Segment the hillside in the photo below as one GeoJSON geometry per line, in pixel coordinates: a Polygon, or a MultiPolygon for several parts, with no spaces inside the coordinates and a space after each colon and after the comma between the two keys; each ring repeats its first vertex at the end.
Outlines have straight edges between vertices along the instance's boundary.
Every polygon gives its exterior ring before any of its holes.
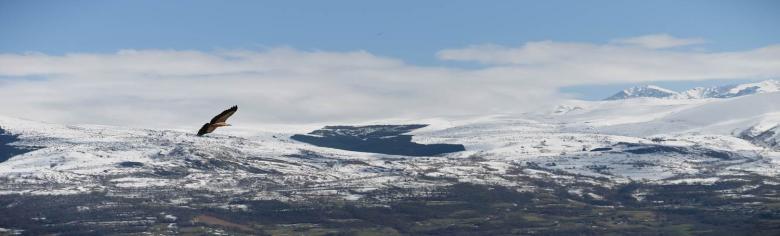
{"type": "MultiPolygon", "coordinates": [[[[777,205],[777,185],[780,181],[780,157],[776,144],[780,93],[765,93],[721,99],[664,99],[646,98],[606,101],[571,101],[547,113],[459,118],[441,118],[370,124],[328,126],[317,130],[306,124],[292,130],[311,130],[307,133],[266,132],[224,129],[203,138],[186,131],[142,129],[93,125],[63,125],[0,117],[2,149],[7,160],[0,162],[0,202],[7,202],[13,211],[0,214],[0,228],[20,227],[28,232],[77,231],[87,223],[70,224],[66,222],[100,222],[104,233],[148,231],[149,227],[160,227],[158,232],[195,230],[202,220],[221,223],[206,229],[249,233],[270,232],[271,228],[246,228],[247,219],[261,219],[279,206],[287,212],[278,222],[300,222],[303,216],[293,214],[298,208],[319,216],[310,220],[328,227],[342,227],[331,223],[343,203],[355,208],[350,215],[368,229],[399,229],[421,233],[439,232],[444,225],[427,229],[385,225],[363,213],[377,211],[376,206],[390,206],[390,214],[405,214],[399,209],[419,201],[465,201],[468,205],[455,205],[451,208],[419,207],[425,219],[442,219],[433,212],[483,211],[469,213],[481,219],[524,209],[549,220],[600,221],[602,217],[566,219],[566,209],[593,211],[601,206],[622,206],[604,213],[616,218],[625,211],[645,211],[683,219],[705,229],[728,232],[738,225],[719,225],[700,222],[712,210],[745,220],[756,215],[731,211],[773,213],[777,208],[755,208],[751,201],[777,205]],[[57,207],[45,199],[69,199],[72,208],[48,213],[45,224],[29,213],[42,206],[57,207]],[[680,216],[662,209],[690,207],[696,216],[680,216]],[[492,203],[508,204],[510,210],[487,204],[492,203]],[[114,210],[131,217],[118,218],[114,210]],[[582,202],[579,209],[570,202],[582,202]]],[[[638,221],[627,220],[629,227],[577,228],[577,232],[625,232],[626,228],[643,232],[638,221]]],[[[523,222],[549,231],[555,227],[510,219],[493,226],[496,232],[523,222]]],[[[412,226],[419,220],[394,215],[412,226]]],[[[257,222],[264,227],[278,227],[257,222]]]]}

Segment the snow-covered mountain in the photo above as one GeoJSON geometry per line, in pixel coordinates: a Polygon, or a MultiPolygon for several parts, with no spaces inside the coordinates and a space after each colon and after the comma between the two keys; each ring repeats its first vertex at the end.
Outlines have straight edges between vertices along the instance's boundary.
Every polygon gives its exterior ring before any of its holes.
{"type": "Polygon", "coordinates": [[[543,173],[565,176],[571,174],[609,179],[605,184],[638,180],[659,182],[704,175],[709,178],[744,173],[773,177],[778,177],[779,154],[765,144],[775,145],[771,123],[780,124],[780,93],[769,93],[733,100],[624,100],[595,102],[573,101],[563,107],[577,108],[537,115],[476,117],[472,119],[433,119],[426,122],[439,122],[428,126],[330,126],[322,131],[314,131],[307,136],[319,143],[337,143],[335,147],[365,151],[358,152],[313,145],[291,139],[294,133],[259,133],[248,136],[213,135],[209,137],[197,137],[188,132],[169,130],[149,130],[104,126],[68,126],[0,117],[1,128],[18,139],[10,144],[34,150],[0,162],[0,192],[8,194],[21,192],[36,194],[69,193],[174,186],[192,190],[237,193],[251,192],[257,197],[272,199],[302,199],[312,195],[362,199],[361,192],[387,188],[411,188],[452,184],[449,180],[473,183],[489,183],[515,187],[520,183],[510,180],[521,176],[532,178],[543,173]],[[413,148],[432,148],[436,145],[466,148],[452,152],[421,157],[413,148]],[[388,148],[382,142],[404,148],[400,153],[417,153],[413,156],[379,154],[369,150],[388,148]],[[746,130],[763,141],[744,139],[746,130]],[[512,171],[541,166],[533,171],[512,171]],[[351,191],[328,191],[347,188],[351,191]],[[365,138],[376,133],[376,138],[365,138]],[[400,135],[406,131],[413,135],[400,135]]]}
{"type": "Polygon", "coordinates": [[[691,99],[710,98],[727,98],[748,95],[761,93],[776,92],[780,91],[780,81],[774,80],[767,80],[759,82],[724,86],[716,86],[707,88],[703,87],[699,87],[688,90],[681,93],[682,97],[691,99]]]}
{"type": "Polygon", "coordinates": [[[675,91],[657,86],[649,85],[634,87],[621,91],[605,99],[606,100],[615,100],[637,98],[643,97],[648,98],[679,99],[693,99],[716,98],[728,98],[755,94],[775,92],[780,91],[780,81],[774,80],[766,80],[760,82],[721,86],[705,87],[699,87],[680,92],[675,91]]]}
{"type": "MultiPolygon", "coordinates": [[[[20,213],[14,202],[23,196],[34,199],[50,196],[77,196],[72,211],[87,212],[114,206],[125,201],[133,201],[133,207],[144,204],[155,209],[206,209],[210,211],[250,212],[262,210],[247,202],[264,201],[292,203],[353,202],[381,204],[412,197],[432,198],[445,193],[449,187],[462,185],[501,187],[515,193],[532,194],[532,199],[561,198],[556,204],[575,202],[616,206],[635,204],[640,206],[679,208],[681,199],[668,197],[687,189],[686,196],[742,202],[752,211],[757,202],[775,205],[780,184],[780,148],[778,142],[780,115],[780,93],[768,93],[769,84],[758,89],[736,86],[726,92],[753,91],[759,94],[728,99],[621,99],[605,101],[569,101],[548,112],[463,118],[438,118],[322,127],[306,133],[253,131],[230,127],[205,137],[198,137],[188,130],[155,130],[93,125],[59,125],[0,116],[0,202],[20,213]],[[94,205],[95,200],[107,205],[94,205]]],[[[156,218],[139,213],[134,222],[192,222],[191,218],[178,219],[165,213],[156,218]]],[[[624,91],[626,96],[670,94],[667,90],[646,86],[647,91],[624,91]]],[[[685,200],[686,207],[699,206],[685,200]]],[[[307,130],[306,125],[292,130],[307,130]]],[[[66,217],[61,222],[74,222],[66,217]]]]}
{"type": "Polygon", "coordinates": [[[643,97],[658,98],[672,98],[678,96],[679,94],[678,92],[652,85],[644,85],[626,89],[615,94],[605,99],[606,100],[615,100],[635,98],[643,97]]]}

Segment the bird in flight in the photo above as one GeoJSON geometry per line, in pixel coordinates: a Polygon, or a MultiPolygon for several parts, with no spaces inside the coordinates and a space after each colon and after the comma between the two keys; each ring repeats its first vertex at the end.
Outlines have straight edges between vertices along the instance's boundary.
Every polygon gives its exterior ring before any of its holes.
{"type": "Polygon", "coordinates": [[[213,132],[216,128],[224,126],[229,126],[231,125],[226,123],[226,120],[236,112],[238,108],[237,106],[234,106],[222,112],[213,118],[210,122],[203,125],[198,132],[196,136],[202,136],[209,133],[213,132]]]}

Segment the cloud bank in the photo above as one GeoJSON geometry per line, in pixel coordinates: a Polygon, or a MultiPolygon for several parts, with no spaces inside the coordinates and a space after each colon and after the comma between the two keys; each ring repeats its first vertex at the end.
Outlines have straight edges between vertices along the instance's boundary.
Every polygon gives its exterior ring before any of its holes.
{"type": "Polygon", "coordinates": [[[704,39],[698,38],[677,38],[667,34],[654,34],[652,35],[647,35],[629,38],[625,38],[613,40],[613,43],[637,46],[642,47],[653,49],[671,48],[685,46],[702,44],[706,42],[704,39]]]}
{"type": "Polygon", "coordinates": [[[560,86],[669,80],[752,79],[777,77],[780,73],[780,44],[745,51],[723,52],[707,52],[663,49],[687,43],[606,43],[602,44],[567,42],[542,41],[526,43],[518,47],[495,45],[476,45],[463,48],[443,50],[437,53],[438,59],[482,63],[483,67],[472,69],[453,67],[428,67],[411,65],[397,59],[379,56],[363,51],[336,52],[304,51],[288,48],[279,48],[257,51],[246,50],[224,51],[126,50],[113,53],[76,53],[64,55],[50,55],[38,53],[16,54],[0,54],[0,92],[5,99],[0,100],[1,115],[65,123],[91,123],[147,127],[189,128],[198,126],[223,108],[237,103],[240,107],[240,116],[235,117],[235,123],[257,124],[270,123],[349,122],[393,118],[425,118],[442,116],[520,113],[554,105],[563,97],[557,91],[560,86]]]}

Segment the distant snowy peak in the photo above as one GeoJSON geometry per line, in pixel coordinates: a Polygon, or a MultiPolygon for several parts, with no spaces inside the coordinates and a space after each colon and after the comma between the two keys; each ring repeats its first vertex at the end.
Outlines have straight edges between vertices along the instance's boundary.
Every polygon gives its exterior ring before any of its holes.
{"type": "Polygon", "coordinates": [[[774,80],[761,81],[761,82],[733,85],[709,87],[710,88],[700,87],[688,90],[682,93],[681,92],[682,98],[694,99],[705,98],[727,98],[747,95],[761,93],[775,92],[780,91],[780,81],[774,80]]]}
{"type": "Polygon", "coordinates": [[[662,98],[673,98],[679,96],[679,93],[671,90],[652,85],[645,85],[629,88],[617,93],[610,97],[604,100],[619,100],[626,99],[643,97],[662,98]]]}
{"type": "Polygon", "coordinates": [[[774,80],[766,80],[760,82],[721,86],[707,87],[699,87],[687,90],[683,92],[679,92],[651,85],[640,86],[627,89],[620,92],[605,99],[606,100],[618,100],[645,97],[650,98],[679,99],[693,99],[716,98],[728,98],[754,94],[763,93],[776,92],[780,91],[780,81],[774,80]]]}

